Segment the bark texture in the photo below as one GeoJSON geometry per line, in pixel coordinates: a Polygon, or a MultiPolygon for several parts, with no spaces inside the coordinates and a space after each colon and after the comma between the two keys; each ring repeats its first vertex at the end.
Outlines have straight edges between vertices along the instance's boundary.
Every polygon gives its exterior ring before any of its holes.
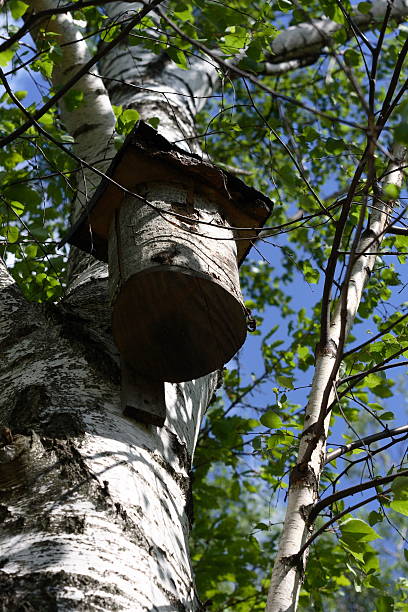
{"type": "MultiPolygon", "coordinates": [[[[266,68],[272,73],[283,72],[299,67],[310,56],[318,57],[324,47],[330,46],[332,37],[339,29],[344,29],[344,25],[327,18],[313,19],[287,28],[274,39],[271,44],[272,54],[266,68]]],[[[370,11],[362,13],[356,9],[348,16],[356,34],[359,30],[363,31],[375,25],[381,25],[389,4],[388,0],[377,0],[371,3],[370,11]]],[[[395,21],[404,21],[408,14],[408,0],[393,0],[391,9],[390,18],[395,21]]],[[[349,27],[348,35],[353,36],[353,28],[349,27]]]]}
{"type": "MultiPolygon", "coordinates": [[[[195,153],[201,153],[199,145],[195,139],[194,117],[211,95],[215,83],[218,77],[215,66],[210,59],[190,54],[188,61],[188,70],[179,69],[165,52],[158,56],[138,45],[136,39],[117,46],[113,51],[106,55],[100,64],[101,73],[113,104],[120,105],[124,108],[134,108],[138,110],[143,120],[147,121],[156,116],[160,121],[158,131],[171,142],[177,142],[179,146],[195,153]]],[[[129,12],[137,10],[142,3],[115,2],[106,5],[106,11],[110,18],[116,23],[124,19],[129,12]]],[[[149,34],[153,39],[158,36],[153,29],[149,34]]]]}
{"type": "MultiPolygon", "coordinates": [[[[315,372],[310,395],[306,410],[305,423],[299,449],[298,462],[291,475],[286,516],[271,580],[266,610],[268,612],[295,612],[304,574],[308,550],[299,557],[298,553],[314,528],[308,521],[308,516],[318,497],[318,490],[320,475],[325,463],[326,442],[330,419],[330,413],[325,419],[323,429],[316,442],[316,431],[314,427],[321,417],[322,401],[328,386],[330,390],[328,406],[335,400],[335,386],[338,374],[333,379],[333,368],[341,337],[346,338],[352,326],[363,294],[364,288],[374,267],[393,203],[378,199],[373,208],[368,225],[357,246],[355,259],[350,276],[330,321],[330,338],[328,344],[317,351],[315,372]],[[310,459],[308,456],[309,446],[315,440],[315,444],[310,459]]],[[[407,150],[398,144],[393,150],[393,161],[390,165],[384,185],[390,183],[401,186],[407,157],[407,150]]]]}
{"type": "Polygon", "coordinates": [[[184,185],[154,182],[136,187],[150,204],[139,203],[133,196],[126,197],[111,226],[109,245],[110,291],[113,308],[113,334],[121,354],[138,373],[153,379],[178,382],[200,377],[221,367],[229,361],[241,346],[246,336],[246,322],[245,309],[240,289],[237,258],[237,249],[232,230],[215,203],[184,185]],[[183,215],[181,219],[174,214],[183,215]]]}
{"type": "Polygon", "coordinates": [[[10,426],[13,438],[2,448],[0,478],[2,534],[1,541],[2,559],[0,600],[5,610],[17,610],[24,606],[38,606],[45,610],[195,610],[197,605],[190,569],[187,542],[191,504],[189,474],[191,459],[201,417],[215,385],[215,376],[182,385],[166,385],[167,420],[164,429],[143,425],[122,416],[119,401],[119,370],[115,355],[107,350],[111,338],[99,330],[109,322],[104,279],[94,279],[87,292],[73,290],[60,308],[46,308],[25,304],[12,282],[6,277],[1,289],[1,337],[2,355],[0,387],[1,422],[10,426]],[[94,319],[93,330],[89,329],[89,315],[94,319]]]}
{"type": "MultiPolygon", "coordinates": [[[[70,282],[65,299],[57,306],[27,304],[2,264],[0,268],[0,341],[1,345],[0,420],[4,427],[0,459],[0,502],[1,540],[0,601],[4,610],[100,610],[193,611],[199,608],[192,577],[187,542],[192,513],[190,479],[190,467],[201,419],[217,382],[216,373],[184,384],[165,384],[166,421],[162,429],[142,424],[122,414],[120,403],[120,363],[111,335],[111,312],[107,288],[107,266],[77,252],[71,261],[70,282]]],[[[197,107],[194,97],[197,92],[209,92],[212,82],[205,70],[192,71],[179,78],[175,67],[166,59],[157,79],[164,78],[164,88],[180,86],[191,101],[172,93],[170,100],[158,91],[160,81],[146,75],[153,59],[141,48],[131,58],[126,48],[107,57],[102,67],[121,79],[123,75],[136,87],[147,79],[153,90],[147,97],[144,90],[109,91],[117,104],[136,105],[149,117],[161,113],[165,134],[180,138],[193,135],[192,118],[197,107]]],[[[70,112],[63,102],[59,111],[67,129],[75,139],[75,151],[80,159],[104,171],[114,153],[113,142],[114,117],[109,96],[97,71],[83,78],[77,86],[84,94],[85,104],[70,112]]],[[[55,85],[61,84],[90,57],[87,45],[68,13],[53,18],[50,27],[59,34],[58,43],[68,43],[52,79],[55,85]]],[[[91,195],[100,178],[87,170],[80,185],[74,217],[91,195]]],[[[35,11],[55,6],[53,0],[35,0],[30,4],[35,11]]],[[[119,13],[139,8],[128,3],[111,3],[119,13]]]]}

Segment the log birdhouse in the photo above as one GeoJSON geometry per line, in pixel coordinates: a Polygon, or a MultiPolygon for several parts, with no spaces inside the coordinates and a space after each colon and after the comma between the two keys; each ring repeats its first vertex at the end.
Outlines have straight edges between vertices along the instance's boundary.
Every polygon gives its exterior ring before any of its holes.
{"type": "Polygon", "coordinates": [[[170,143],[141,120],[126,140],[83,214],[64,241],[76,246],[109,263],[109,283],[112,306],[113,335],[122,358],[132,371],[152,380],[178,382],[194,379],[222,367],[242,345],[246,336],[247,318],[239,283],[238,270],[259,230],[269,216],[272,205],[270,200],[246,185],[236,177],[194,154],[190,154],[170,143]]]}

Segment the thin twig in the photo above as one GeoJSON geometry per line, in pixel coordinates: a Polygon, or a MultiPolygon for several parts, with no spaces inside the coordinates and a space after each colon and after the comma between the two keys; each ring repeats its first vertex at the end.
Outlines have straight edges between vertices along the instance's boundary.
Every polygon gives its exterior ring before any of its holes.
{"type": "MultiPolygon", "coordinates": [[[[344,445],[331,452],[326,455],[325,464],[330,463],[339,457],[355,449],[361,448],[361,443],[368,445],[374,442],[395,436],[403,434],[408,432],[408,425],[404,425],[399,427],[372,434],[361,439],[344,445]]],[[[405,436],[397,441],[405,440],[405,436]]]]}

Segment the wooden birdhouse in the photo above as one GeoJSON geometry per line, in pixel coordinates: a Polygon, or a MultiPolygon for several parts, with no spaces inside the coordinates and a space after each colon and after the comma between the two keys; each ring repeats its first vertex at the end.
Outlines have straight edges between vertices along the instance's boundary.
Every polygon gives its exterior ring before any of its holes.
{"type": "Polygon", "coordinates": [[[270,213],[272,204],[270,200],[246,185],[236,177],[194,154],[190,154],[170,143],[141,120],[123,144],[85,211],[64,240],[109,263],[109,283],[112,306],[113,335],[122,358],[130,369],[141,376],[160,381],[179,382],[194,379],[222,367],[244,343],[247,327],[247,315],[240,290],[238,268],[270,213]]]}

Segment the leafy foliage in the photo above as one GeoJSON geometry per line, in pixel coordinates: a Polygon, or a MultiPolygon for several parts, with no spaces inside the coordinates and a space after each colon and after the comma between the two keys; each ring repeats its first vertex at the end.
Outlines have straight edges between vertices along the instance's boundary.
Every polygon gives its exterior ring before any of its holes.
{"type": "MultiPolygon", "coordinates": [[[[212,61],[221,60],[216,94],[196,117],[203,150],[217,163],[246,173],[245,179],[276,202],[268,234],[257,240],[251,256],[241,268],[242,290],[259,326],[249,341],[251,348],[238,355],[224,375],[224,386],[210,405],[198,443],[194,469],[195,521],[192,534],[192,553],[200,595],[216,611],[263,609],[282,516],[282,506],[299,442],[321,328],[322,289],[329,257],[346,195],[365,154],[370,125],[379,115],[393,77],[401,92],[406,87],[401,73],[395,75],[395,68],[406,38],[406,26],[391,19],[383,31],[382,20],[371,22],[368,33],[350,33],[349,12],[355,12],[348,1],[267,2],[176,0],[169,3],[167,13],[179,29],[173,30],[163,16],[146,16],[127,36],[126,46],[140,45],[157,56],[170,58],[180,70],[189,70],[189,59],[206,48],[212,61]],[[340,26],[324,47],[278,58],[274,42],[289,26],[327,17],[340,26]],[[383,35],[373,98],[372,51],[383,35]],[[269,67],[301,59],[294,69],[274,72],[269,67]]],[[[50,107],[34,124],[0,150],[2,254],[27,298],[35,301],[57,300],[63,295],[66,256],[55,247],[67,228],[70,208],[83,167],[71,154],[74,146],[55,105],[50,107]]],[[[408,252],[408,234],[388,234],[369,281],[345,353],[333,413],[330,442],[334,449],[380,429],[385,432],[404,423],[406,416],[399,408],[403,400],[389,369],[405,361],[408,353],[408,322],[402,266],[408,252]]],[[[398,476],[387,493],[377,487],[378,498],[367,511],[346,515],[313,544],[300,605],[303,610],[346,610],[352,598],[355,609],[402,610],[407,606],[406,579],[394,580],[406,570],[407,558],[393,560],[393,568],[383,572],[384,542],[402,539],[388,530],[378,535],[375,528],[397,523],[408,512],[407,476],[398,476]]],[[[0,51],[0,63],[17,99],[6,91],[0,99],[0,132],[3,138],[18,130],[28,118],[16,100],[33,116],[56,91],[49,83],[62,54],[57,34],[41,29],[34,52],[27,35],[0,51]],[[14,88],[19,79],[36,83],[29,92],[14,88]]],[[[406,103],[398,102],[379,138],[379,146],[358,176],[337,253],[332,307],[339,299],[358,226],[367,224],[389,161],[388,148],[393,138],[407,145],[406,103]]],[[[358,446],[325,468],[322,477],[322,495],[386,473],[396,473],[406,468],[406,450],[396,452],[384,442],[358,446]]],[[[116,39],[122,27],[107,18],[102,2],[90,7],[78,0],[71,16],[81,24],[91,53],[116,39]]],[[[116,137],[118,148],[140,115],[137,109],[116,105],[116,137]]],[[[4,28],[10,37],[27,17],[28,5],[20,0],[9,0],[4,28]]],[[[392,223],[404,224],[406,189],[389,184],[380,196],[395,201],[392,223]]],[[[84,93],[74,86],[62,98],[68,113],[82,108],[84,93]]],[[[344,512],[349,500],[334,503],[320,522],[344,512]]],[[[358,4],[361,15],[370,13],[371,2],[358,4]]],[[[391,438],[401,450],[406,436],[391,438]]],[[[158,128],[157,117],[149,119],[158,128]]]]}

